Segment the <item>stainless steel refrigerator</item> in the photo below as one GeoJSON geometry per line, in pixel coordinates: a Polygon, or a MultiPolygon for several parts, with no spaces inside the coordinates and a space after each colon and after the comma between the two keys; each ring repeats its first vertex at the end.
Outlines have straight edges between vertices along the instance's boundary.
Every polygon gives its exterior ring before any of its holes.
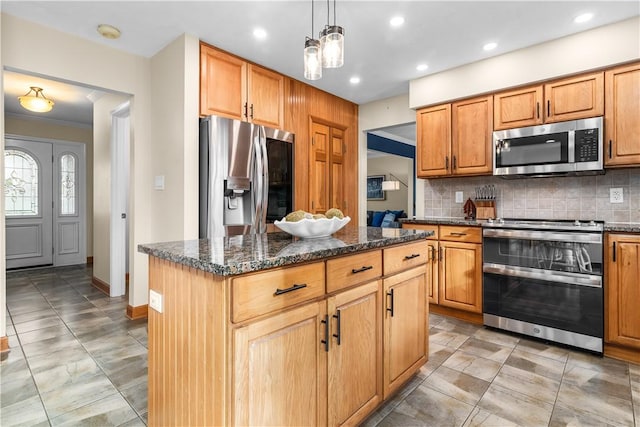
{"type": "Polygon", "coordinates": [[[246,122],[214,116],[208,116],[200,120],[199,180],[199,229],[201,238],[267,232],[267,224],[279,219],[293,210],[293,196],[294,134],[246,122]]]}

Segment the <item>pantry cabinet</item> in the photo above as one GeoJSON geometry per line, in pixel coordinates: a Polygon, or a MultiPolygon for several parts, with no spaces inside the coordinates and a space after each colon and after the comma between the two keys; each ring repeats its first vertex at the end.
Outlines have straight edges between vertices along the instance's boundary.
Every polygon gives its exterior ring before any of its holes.
{"type": "Polygon", "coordinates": [[[417,110],[417,159],[418,165],[417,176],[423,178],[442,176],[460,176],[492,174],[492,159],[491,155],[493,123],[493,96],[476,98],[417,110]]]}
{"type": "Polygon", "coordinates": [[[606,319],[605,342],[612,345],[605,347],[605,354],[629,360],[640,364],[640,312],[637,307],[640,300],[640,283],[638,279],[640,275],[640,235],[610,233],[607,237],[607,247],[605,271],[605,313],[606,319]]]}
{"type": "Polygon", "coordinates": [[[210,115],[217,115],[264,125],[280,129],[284,128],[285,88],[285,76],[243,60],[235,56],[201,43],[200,48],[200,112],[201,116],[210,115]]]}
{"type": "Polygon", "coordinates": [[[618,67],[605,71],[605,167],[631,166],[640,166],[640,113],[640,62],[635,64],[618,67]]]}
{"type": "Polygon", "coordinates": [[[542,124],[600,116],[604,115],[604,72],[598,72],[552,81],[542,85],[537,85],[501,92],[494,95],[494,129],[498,130],[538,125],[542,124]]]}
{"type": "Polygon", "coordinates": [[[345,130],[315,121],[310,126],[312,131],[310,154],[309,187],[310,212],[314,213],[323,214],[331,208],[345,209],[345,187],[348,183],[344,180],[345,172],[345,157],[346,149],[344,135],[345,130]]]}

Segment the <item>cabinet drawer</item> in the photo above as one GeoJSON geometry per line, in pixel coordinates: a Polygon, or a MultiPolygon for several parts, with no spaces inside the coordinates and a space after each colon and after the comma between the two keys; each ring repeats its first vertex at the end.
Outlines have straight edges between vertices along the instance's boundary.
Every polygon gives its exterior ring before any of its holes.
{"type": "Polygon", "coordinates": [[[428,240],[438,240],[439,236],[439,229],[438,225],[424,224],[406,224],[402,223],[402,228],[408,229],[425,230],[432,231],[435,233],[431,236],[427,237],[428,240]]]}
{"type": "Polygon", "coordinates": [[[327,261],[327,292],[332,292],[366,281],[382,276],[382,252],[378,250],[332,259],[327,261]]]}
{"type": "Polygon", "coordinates": [[[324,263],[320,262],[301,266],[276,269],[240,277],[232,280],[232,322],[238,322],[279,310],[324,295],[325,291],[324,286],[325,278],[324,263]]]}
{"type": "Polygon", "coordinates": [[[481,227],[469,226],[446,226],[440,225],[440,240],[453,241],[477,243],[482,243],[482,231],[481,227]]]}
{"type": "Polygon", "coordinates": [[[413,267],[426,263],[428,259],[428,243],[424,240],[386,249],[383,250],[384,272],[385,276],[413,267]]]}

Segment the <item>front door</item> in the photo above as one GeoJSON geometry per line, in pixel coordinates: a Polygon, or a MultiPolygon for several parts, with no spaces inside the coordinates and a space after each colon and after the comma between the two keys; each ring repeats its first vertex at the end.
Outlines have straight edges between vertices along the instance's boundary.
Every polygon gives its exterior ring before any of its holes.
{"type": "Polygon", "coordinates": [[[28,141],[7,139],[5,143],[5,204],[6,226],[6,268],[13,268],[43,265],[53,264],[52,217],[52,169],[53,152],[51,144],[28,141]]]}
{"type": "Polygon", "coordinates": [[[5,204],[6,226],[6,265],[8,269],[13,268],[53,265],[58,266],[86,263],[85,180],[85,154],[83,145],[75,143],[56,143],[7,138],[5,146],[5,204]]]}

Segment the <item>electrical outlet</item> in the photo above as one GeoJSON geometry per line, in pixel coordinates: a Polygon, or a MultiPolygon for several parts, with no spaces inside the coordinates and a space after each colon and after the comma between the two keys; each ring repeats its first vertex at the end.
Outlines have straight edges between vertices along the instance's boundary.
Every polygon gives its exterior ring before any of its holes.
{"type": "Polygon", "coordinates": [[[160,313],[164,312],[163,311],[163,295],[152,290],[149,290],[149,307],[155,310],[160,313]]]}
{"type": "Polygon", "coordinates": [[[461,191],[456,191],[455,194],[455,203],[463,203],[463,192],[461,191]]]}
{"type": "Polygon", "coordinates": [[[623,193],[623,188],[610,188],[610,203],[623,203],[623,198],[624,200],[623,193]]]}

